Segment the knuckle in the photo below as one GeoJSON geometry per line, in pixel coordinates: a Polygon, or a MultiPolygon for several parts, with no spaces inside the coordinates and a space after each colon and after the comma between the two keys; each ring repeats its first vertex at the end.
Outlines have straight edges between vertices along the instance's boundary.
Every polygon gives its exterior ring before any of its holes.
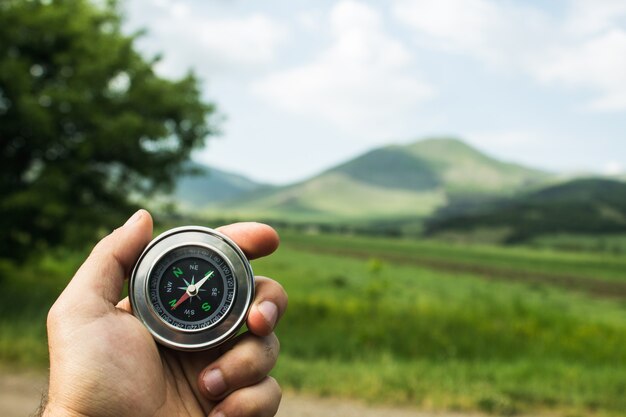
{"type": "Polygon", "coordinates": [[[266,298],[271,300],[278,304],[278,306],[284,309],[288,302],[288,294],[283,285],[274,279],[262,276],[257,276],[257,283],[259,291],[265,294],[265,297],[261,298],[266,298]]]}
{"type": "Polygon", "coordinates": [[[218,406],[220,411],[225,412],[226,415],[233,417],[264,417],[275,416],[278,410],[282,397],[282,389],[273,377],[266,376],[256,385],[247,389],[245,393],[241,391],[228,398],[218,406]]]}
{"type": "Polygon", "coordinates": [[[269,388],[269,396],[271,399],[268,403],[264,415],[275,415],[278,410],[280,403],[282,399],[282,390],[280,386],[276,380],[272,377],[268,375],[266,382],[269,388]]]}
{"type": "Polygon", "coordinates": [[[97,256],[102,253],[105,252],[110,245],[113,240],[114,242],[114,235],[116,234],[117,230],[118,229],[116,229],[101,239],[92,249],[90,253],[90,257],[93,256],[97,256]]]}
{"type": "Polygon", "coordinates": [[[265,337],[265,350],[268,355],[271,355],[271,358],[275,361],[277,358],[280,351],[280,342],[278,338],[275,333],[271,333],[271,334],[265,337]]]}
{"type": "Polygon", "coordinates": [[[58,327],[61,317],[61,312],[60,314],[61,307],[59,302],[57,300],[52,306],[48,312],[46,322],[48,330],[58,327]]]}
{"type": "Polygon", "coordinates": [[[248,376],[253,379],[258,380],[262,378],[266,375],[266,370],[264,366],[264,361],[259,361],[256,355],[248,354],[241,358],[241,365],[244,370],[248,376]]]}
{"type": "Polygon", "coordinates": [[[276,379],[271,376],[268,376],[268,383],[274,388],[272,389],[276,392],[279,402],[282,398],[282,388],[276,379]]]}
{"type": "Polygon", "coordinates": [[[286,310],[288,303],[289,296],[287,292],[284,288],[280,283],[276,283],[278,284],[278,290],[280,293],[281,298],[285,299],[284,300],[284,309],[286,310]]]}

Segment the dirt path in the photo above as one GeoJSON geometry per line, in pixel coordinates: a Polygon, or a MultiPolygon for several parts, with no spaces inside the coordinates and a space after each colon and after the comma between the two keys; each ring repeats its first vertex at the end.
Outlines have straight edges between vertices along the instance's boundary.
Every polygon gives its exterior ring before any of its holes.
{"type": "Polygon", "coordinates": [[[35,373],[12,373],[0,368],[0,416],[7,417],[24,417],[31,416],[37,409],[40,403],[42,395],[46,385],[47,379],[43,375],[35,373]]]}
{"type": "Polygon", "coordinates": [[[480,417],[483,415],[477,414],[437,413],[425,412],[409,408],[382,407],[374,406],[367,406],[361,403],[340,399],[324,399],[286,394],[283,398],[279,412],[276,417],[480,417]]]}
{"type": "MultiPolygon", "coordinates": [[[[436,414],[421,412],[413,409],[384,407],[369,407],[357,402],[335,399],[321,399],[285,393],[284,397],[277,417],[407,417],[480,417],[476,414],[436,414]]],[[[0,417],[29,417],[38,409],[42,393],[46,385],[46,379],[43,375],[35,373],[18,373],[10,372],[0,369],[0,417]]]]}

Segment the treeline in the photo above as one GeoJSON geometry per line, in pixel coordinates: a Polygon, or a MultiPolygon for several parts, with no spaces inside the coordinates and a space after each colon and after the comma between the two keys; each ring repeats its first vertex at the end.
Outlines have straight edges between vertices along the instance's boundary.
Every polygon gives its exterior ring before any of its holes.
{"type": "MultiPolygon", "coordinates": [[[[249,220],[265,223],[279,230],[293,231],[305,233],[320,233],[388,237],[419,237],[421,230],[421,220],[400,220],[375,222],[359,224],[315,222],[295,222],[284,220],[256,218],[249,220]]],[[[195,224],[213,228],[243,220],[239,218],[217,217],[210,218],[171,213],[157,215],[155,219],[158,227],[163,229],[185,225],[195,224]]]]}
{"type": "Polygon", "coordinates": [[[547,188],[524,196],[497,202],[478,210],[447,216],[441,215],[430,220],[425,225],[425,235],[432,236],[447,232],[466,233],[479,229],[498,228],[507,228],[509,232],[502,243],[520,243],[544,235],[552,235],[565,233],[583,235],[614,235],[626,233],[626,183],[603,179],[582,179],[547,188]]]}

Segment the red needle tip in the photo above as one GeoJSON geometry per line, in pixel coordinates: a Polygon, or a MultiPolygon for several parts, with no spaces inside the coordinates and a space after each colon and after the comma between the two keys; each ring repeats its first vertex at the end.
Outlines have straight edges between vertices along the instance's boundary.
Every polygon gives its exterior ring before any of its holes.
{"type": "Polygon", "coordinates": [[[172,305],[172,310],[176,309],[177,307],[187,299],[189,298],[189,293],[185,292],[183,295],[173,307],[172,305]]]}

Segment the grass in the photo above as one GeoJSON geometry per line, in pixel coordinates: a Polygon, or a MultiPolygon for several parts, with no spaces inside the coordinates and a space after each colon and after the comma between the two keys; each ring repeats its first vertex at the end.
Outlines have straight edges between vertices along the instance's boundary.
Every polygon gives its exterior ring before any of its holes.
{"type": "Polygon", "coordinates": [[[384,401],[389,403],[418,405],[421,409],[437,411],[444,409],[471,412],[476,410],[499,415],[514,415],[523,413],[535,415],[540,412],[566,416],[619,415],[624,404],[619,397],[624,395],[623,373],[609,367],[584,369],[571,364],[549,360],[540,362],[518,361],[487,361],[473,362],[454,360],[435,362],[427,360],[399,361],[389,357],[382,357],[376,361],[360,361],[340,362],[325,360],[304,360],[290,356],[283,356],[274,375],[285,386],[322,396],[338,396],[362,399],[372,402],[384,401]],[[608,384],[612,389],[606,390],[608,384]]]}
{"type": "Polygon", "coordinates": [[[540,236],[531,240],[528,244],[535,248],[543,249],[548,248],[556,248],[576,252],[583,252],[612,253],[618,255],[626,253],[626,234],[616,235],[584,235],[561,234],[557,235],[540,236]]]}
{"type": "Polygon", "coordinates": [[[492,270],[513,271],[522,271],[538,274],[551,274],[557,276],[568,276],[595,279],[612,280],[626,282],[626,259],[610,253],[587,253],[558,251],[545,247],[540,249],[521,247],[508,247],[455,244],[425,240],[419,241],[403,239],[352,237],[348,240],[342,236],[291,234],[286,237],[290,243],[304,250],[313,252],[328,251],[338,251],[354,256],[388,258],[419,265],[420,261],[437,261],[444,264],[455,265],[469,269],[473,266],[481,266],[492,270]]]}
{"type": "Polygon", "coordinates": [[[369,359],[385,354],[406,360],[421,358],[440,360],[459,358],[466,360],[510,360],[520,357],[543,359],[547,357],[600,364],[611,360],[626,361],[626,330],[623,304],[604,300],[589,300],[586,296],[545,286],[539,287],[515,283],[491,282],[466,274],[449,274],[403,266],[385,265],[376,273],[369,271],[371,262],[326,255],[304,253],[285,249],[277,256],[256,263],[257,272],[277,277],[285,286],[290,294],[292,307],[287,317],[284,344],[296,357],[313,359],[321,357],[340,360],[369,359]]]}
{"type": "Polygon", "coordinates": [[[284,236],[284,247],[274,256],[254,263],[255,272],[279,278],[290,294],[290,309],[279,330],[284,353],[275,374],[290,388],[323,395],[341,395],[373,401],[412,404],[423,408],[442,409],[480,410],[500,414],[511,414],[549,409],[561,415],[619,415],[626,407],[626,305],[623,299],[607,299],[547,283],[499,280],[495,282],[472,272],[450,271],[404,262],[384,261],[390,255],[423,261],[444,260],[462,265],[518,269],[558,275],[573,274],[589,279],[624,280],[618,269],[624,263],[620,259],[605,255],[574,256],[564,253],[516,249],[455,247],[432,242],[417,242],[334,236],[288,235],[284,236]]]}
{"type": "MultiPolygon", "coordinates": [[[[281,358],[274,374],[286,388],[315,394],[356,398],[368,401],[411,405],[426,409],[478,410],[503,416],[544,411],[563,416],[619,416],[626,405],[626,295],[592,294],[548,278],[571,276],[582,282],[606,282],[617,286],[625,282],[626,261],[608,254],[577,254],[523,248],[465,247],[426,241],[408,241],[339,236],[284,233],[282,246],[274,256],[252,262],[255,273],[279,279],[290,295],[290,308],[277,330],[282,344],[281,358]],[[524,272],[516,279],[506,280],[507,271],[524,272]],[[500,279],[491,279],[498,272],[500,279]]],[[[0,361],[27,366],[46,366],[44,321],[47,309],[85,254],[60,253],[46,256],[40,263],[19,270],[19,281],[10,264],[0,264],[0,289],[6,302],[0,306],[0,361]],[[25,300],[21,286],[36,282],[39,290],[25,300]]]]}
{"type": "Polygon", "coordinates": [[[0,262],[0,294],[2,294],[2,303],[0,303],[0,362],[17,367],[40,367],[47,366],[47,349],[45,323],[48,310],[65,286],[88,252],[83,254],[59,250],[44,256],[37,262],[33,262],[23,266],[17,266],[5,261],[0,262]]]}

